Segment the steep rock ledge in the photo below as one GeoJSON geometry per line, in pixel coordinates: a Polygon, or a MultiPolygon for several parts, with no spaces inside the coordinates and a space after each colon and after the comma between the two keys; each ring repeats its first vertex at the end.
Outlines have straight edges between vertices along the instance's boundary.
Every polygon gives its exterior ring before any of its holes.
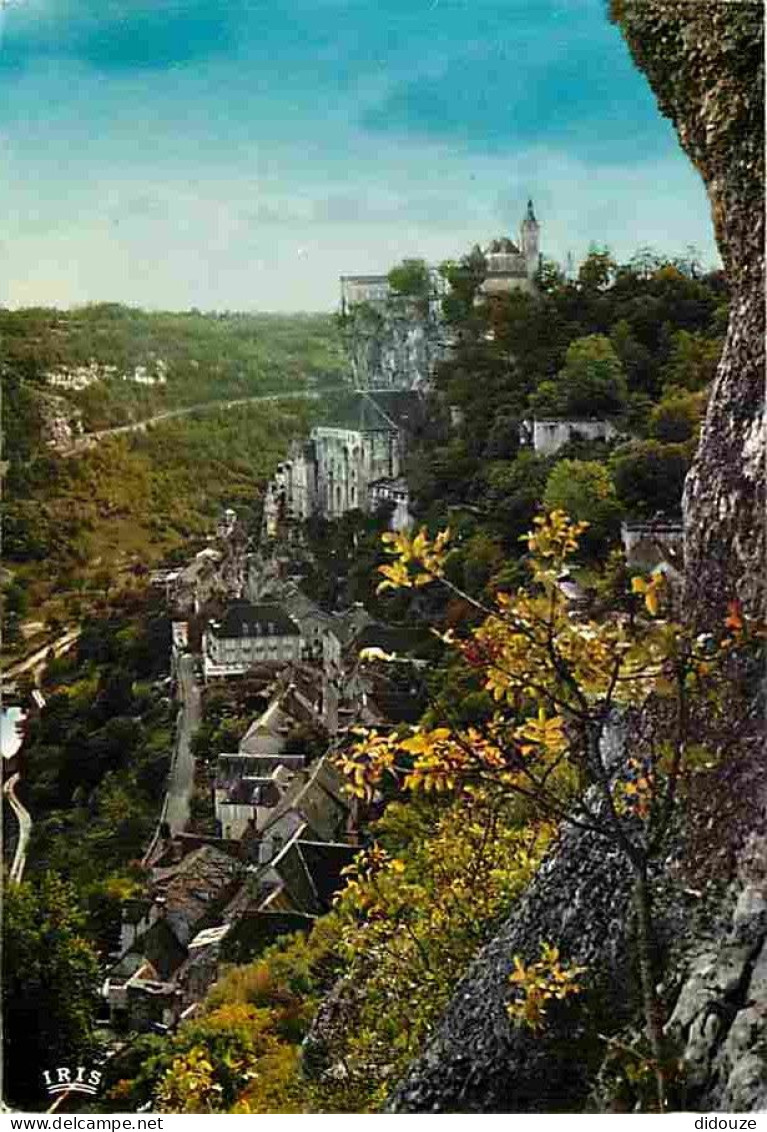
{"type": "Polygon", "coordinates": [[[724,4],[719,0],[612,0],[611,10],[628,43],[636,64],[646,73],[663,113],[674,122],[681,144],[701,174],[708,190],[717,241],[733,293],[730,323],[698,451],[685,491],[686,606],[690,617],[704,629],[721,618],[728,601],[737,596],[750,614],[764,613],[767,546],[765,531],[765,481],[767,441],[764,369],[764,127],[763,5],[760,0],[741,0],[736,4],[724,4]]]}
{"type": "MultiPolygon", "coordinates": [[[[751,615],[764,610],[767,547],[765,538],[763,9],[761,3],[722,4],[717,0],[612,0],[611,11],[685,148],[707,184],[718,242],[733,291],[731,320],[697,456],[686,487],[686,614],[693,624],[707,629],[722,618],[728,601],[737,596],[751,615]]],[[[631,930],[628,871],[622,861],[587,835],[571,832],[539,875],[515,913],[465,975],[430,1044],[390,1099],[391,1111],[569,1111],[595,1103],[589,1081],[597,1055],[593,1045],[598,1032],[619,1033],[627,1016],[638,1017],[629,961],[631,930]],[[542,938],[559,943],[567,957],[589,965],[596,992],[567,1007],[542,1040],[511,1027],[504,1013],[513,954],[533,958],[542,938]]],[[[708,847],[700,856],[713,864],[697,888],[671,867],[655,902],[666,963],[664,995],[672,1013],[668,1027],[686,1072],[686,1107],[750,1110],[767,1106],[767,877],[762,862],[767,844],[767,775],[762,754],[764,718],[761,708],[753,718],[750,738],[731,750],[721,776],[685,815],[688,839],[708,847]]],[[[679,841],[674,851],[680,859],[691,852],[679,841]]]]}
{"type": "MultiPolygon", "coordinates": [[[[611,1107],[616,1099],[599,1085],[599,1069],[607,1048],[601,1035],[637,1042],[641,1012],[633,954],[630,871],[618,851],[601,839],[571,828],[565,831],[556,852],[546,862],[500,933],[482,950],[460,984],[431,1042],[390,1098],[390,1112],[556,1112],[611,1107]],[[505,1013],[514,954],[535,959],[543,939],[559,944],[564,957],[587,967],[586,992],[555,1012],[541,1035],[513,1026],[505,1013]]],[[[767,774],[762,753],[759,713],[734,754],[701,788],[694,812],[674,837],[660,878],[654,884],[656,932],[663,955],[663,993],[670,1018],[668,1032],[683,1069],[679,1103],[686,1108],[752,1110],[767,1105],[767,999],[765,992],[767,921],[767,774]]]]}

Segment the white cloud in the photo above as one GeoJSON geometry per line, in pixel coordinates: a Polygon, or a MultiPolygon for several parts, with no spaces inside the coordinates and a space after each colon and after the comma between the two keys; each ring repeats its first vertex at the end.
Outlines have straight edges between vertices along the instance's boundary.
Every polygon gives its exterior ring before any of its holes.
{"type": "MultiPolygon", "coordinates": [[[[102,83],[76,66],[68,70],[34,69],[20,79],[13,104],[5,108],[0,150],[4,173],[0,186],[2,260],[0,305],[43,303],[63,306],[90,301],[114,300],[158,308],[324,309],[335,306],[339,273],[383,270],[406,255],[437,261],[462,254],[473,243],[516,228],[528,196],[534,197],[542,227],[542,251],[556,259],[585,254],[591,242],[607,243],[620,259],[647,243],[673,253],[694,242],[711,263],[714,251],[704,187],[681,151],[653,162],[642,152],[632,165],[601,164],[541,146],[506,154],[478,154],[449,143],[364,135],[348,119],[348,105],[322,106],[285,121],[279,120],[281,101],[270,91],[235,123],[214,114],[203,90],[225,79],[218,70],[152,84],[134,77],[102,83]],[[98,110],[78,123],[77,115],[92,103],[98,110]]],[[[240,90],[233,80],[222,99],[237,108],[240,90]]]]}

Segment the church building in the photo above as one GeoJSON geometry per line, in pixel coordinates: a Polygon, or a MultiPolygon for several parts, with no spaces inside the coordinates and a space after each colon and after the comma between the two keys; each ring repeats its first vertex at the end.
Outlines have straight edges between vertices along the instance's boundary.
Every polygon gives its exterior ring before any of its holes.
{"type": "Polygon", "coordinates": [[[268,489],[264,504],[264,532],[268,538],[277,538],[283,524],[305,520],[316,513],[333,520],[352,510],[370,511],[381,501],[380,488],[382,482],[396,481],[402,474],[408,435],[417,427],[423,416],[424,402],[419,392],[405,389],[381,391],[357,390],[327,423],[313,428],[308,441],[293,443],[286,460],[279,465],[268,489]]]}
{"type": "MultiPolygon", "coordinates": [[[[288,526],[317,514],[332,520],[351,510],[371,511],[384,502],[392,506],[392,525],[401,530],[409,521],[407,489],[403,476],[407,438],[420,421],[424,410],[423,392],[429,388],[436,365],[450,353],[449,333],[441,311],[448,283],[434,267],[426,269],[422,294],[398,294],[393,290],[388,275],[346,275],[341,277],[341,310],[353,391],[328,421],[312,429],[308,440],[294,443],[268,487],[264,505],[264,532],[267,538],[278,538],[288,526]]],[[[516,243],[506,236],[493,241],[481,252],[486,264],[486,276],[481,289],[484,296],[501,295],[514,290],[534,291],[539,261],[539,225],[529,200],[516,243]]]]}

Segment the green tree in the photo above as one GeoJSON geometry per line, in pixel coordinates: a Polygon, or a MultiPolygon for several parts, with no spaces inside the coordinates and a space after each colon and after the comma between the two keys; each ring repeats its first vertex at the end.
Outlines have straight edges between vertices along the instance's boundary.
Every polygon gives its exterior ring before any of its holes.
{"type": "Polygon", "coordinates": [[[48,872],[38,881],[5,888],[2,1003],[5,1032],[5,1069],[6,1097],[18,1103],[35,1103],[42,1098],[41,1070],[84,1059],[94,1051],[94,1025],[99,970],[96,954],[84,936],[85,917],[77,907],[74,887],[58,876],[48,872]]]}
{"type": "Polygon", "coordinates": [[[705,393],[690,393],[680,389],[671,389],[651,412],[649,422],[649,430],[652,437],[665,443],[681,443],[693,439],[697,439],[703,414],[705,410],[705,393]]]}
{"type": "Polygon", "coordinates": [[[619,498],[627,511],[634,517],[648,517],[658,512],[677,513],[680,509],[685,477],[690,464],[691,456],[689,445],[681,444],[664,444],[654,439],[629,442],[616,449],[611,455],[609,465],[619,498]]]}
{"type": "MultiPolygon", "coordinates": [[[[621,615],[574,618],[557,582],[577,549],[584,524],[573,524],[562,511],[539,517],[528,538],[532,579],[529,588],[497,595],[495,608],[477,608],[485,618],[468,636],[445,635],[445,644],[484,675],[484,687],[497,705],[490,721],[475,727],[420,725],[406,734],[359,729],[357,742],[337,758],[354,795],[371,800],[385,779],[416,793],[448,795],[470,787],[497,791],[496,797],[528,801],[541,816],[579,826],[612,844],[632,873],[636,916],[635,948],[658,1112],[669,1105],[669,1081],[677,1070],[665,1043],[666,1010],[659,987],[658,942],[653,916],[653,876],[669,858],[667,838],[682,789],[710,765],[712,754],[697,744],[690,722],[705,704],[722,704],[732,685],[727,675],[733,648],[754,677],[764,659],[755,626],[734,609],[721,632],[697,638],[664,616],[664,579],[659,576],[632,578],[632,592],[643,596],[646,613],[629,619],[621,615]],[[662,702],[664,728],[624,747],[619,765],[604,742],[619,713],[657,711],[662,702]]],[[[432,542],[423,528],[416,534],[390,534],[386,539],[393,561],[380,568],[384,587],[422,588],[434,581],[452,589],[446,570],[450,532],[440,532],[432,542]]],[[[552,998],[563,971],[556,946],[546,946],[542,957],[543,1003],[552,998]]],[[[511,1005],[511,1016],[535,1024],[539,1009],[528,1015],[519,999],[511,1005]]],[[[514,957],[519,981],[534,992],[536,982],[514,957]]],[[[402,872],[386,860],[384,869],[402,872]]]]}
{"type": "Polygon", "coordinates": [[[706,387],[713,379],[721,353],[723,342],[721,338],[710,338],[698,332],[691,332],[681,329],[672,334],[670,356],[661,371],[661,377],[665,385],[680,387],[690,390],[700,390],[706,387]]]}
{"type": "Polygon", "coordinates": [[[531,449],[521,449],[514,460],[497,460],[483,463],[481,480],[477,481],[483,513],[487,515],[487,525],[502,539],[508,555],[515,556],[519,553],[519,539],[528,528],[541,503],[551,461],[536,455],[531,449]]]}
{"type": "Polygon", "coordinates": [[[536,285],[539,291],[544,294],[553,294],[565,285],[565,276],[560,266],[557,262],[541,255],[536,275],[536,285]]]}
{"type": "Polygon", "coordinates": [[[585,261],[579,267],[578,281],[581,288],[588,291],[601,291],[606,289],[614,278],[616,267],[615,262],[607,249],[591,249],[585,261]]]}
{"type": "Polygon", "coordinates": [[[573,341],[567,349],[564,368],[559,373],[557,383],[544,382],[530,400],[533,411],[539,415],[553,415],[573,418],[594,417],[619,413],[626,405],[628,394],[626,380],[620,361],[610,340],[602,335],[590,335],[573,341]]]}
{"type": "Polygon", "coordinates": [[[628,386],[631,391],[651,391],[653,387],[655,367],[650,351],[635,337],[630,323],[625,319],[620,319],[610,330],[610,341],[620,361],[626,375],[628,386]]]}
{"type": "Polygon", "coordinates": [[[578,522],[587,522],[589,526],[582,539],[583,548],[592,553],[598,553],[604,549],[607,542],[617,534],[621,511],[614,484],[606,467],[598,462],[564,459],[556,464],[549,475],[544,494],[544,504],[548,510],[565,512],[578,522]]]}
{"type": "Polygon", "coordinates": [[[465,324],[472,321],[475,311],[474,303],[487,271],[486,262],[480,246],[476,245],[469,253],[458,261],[446,261],[441,264],[439,270],[440,274],[449,284],[449,290],[442,303],[443,312],[448,322],[454,324],[465,324]]]}
{"type": "Polygon", "coordinates": [[[399,295],[421,299],[428,298],[431,288],[430,273],[427,265],[423,259],[404,259],[401,263],[392,268],[389,272],[387,278],[392,291],[399,295]]]}

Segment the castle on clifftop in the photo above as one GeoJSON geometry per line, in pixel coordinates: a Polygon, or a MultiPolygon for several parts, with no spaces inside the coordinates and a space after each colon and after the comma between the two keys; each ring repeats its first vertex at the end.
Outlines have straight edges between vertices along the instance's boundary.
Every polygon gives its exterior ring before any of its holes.
{"type": "MultiPolygon", "coordinates": [[[[264,535],[275,540],[292,524],[318,514],[334,520],[353,508],[368,512],[387,502],[392,508],[392,525],[399,529],[409,524],[407,485],[402,477],[408,437],[423,416],[423,391],[429,387],[436,365],[449,354],[449,337],[442,313],[442,301],[449,290],[448,282],[438,270],[419,261],[405,261],[416,266],[413,290],[396,291],[390,275],[345,275],[341,277],[341,314],[350,373],[350,393],[327,422],[312,429],[309,440],[294,443],[269,485],[264,503],[264,535]]],[[[540,259],[539,245],[540,227],[530,200],[516,242],[505,236],[491,241],[484,249],[476,248],[485,261],[485,276],[478,298],[503,295],[515,290],[533,292],[540,259]]]]}

